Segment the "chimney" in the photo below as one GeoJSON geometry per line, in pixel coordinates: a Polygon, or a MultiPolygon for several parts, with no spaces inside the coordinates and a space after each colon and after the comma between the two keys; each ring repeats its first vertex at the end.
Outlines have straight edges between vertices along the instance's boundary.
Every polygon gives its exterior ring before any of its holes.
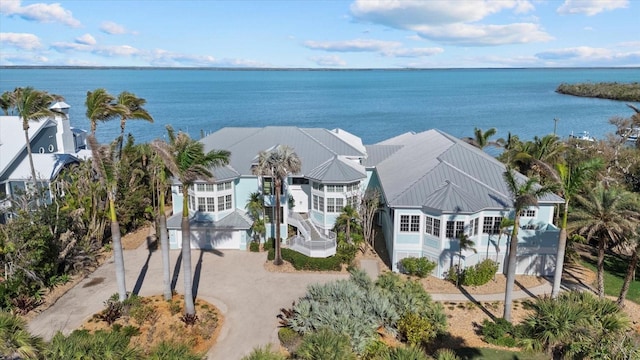
{"type": "Polygon", "coordinates": [[[75,153],[75,149],[73,137],[73,134],[70,127],[70,122],[68,116],[70,106],[64,102],[57,102],[50,107],[50,109],[56,112],[54,119],[57,124],[56,138],[58,150],[59,153],[75,153]]]}

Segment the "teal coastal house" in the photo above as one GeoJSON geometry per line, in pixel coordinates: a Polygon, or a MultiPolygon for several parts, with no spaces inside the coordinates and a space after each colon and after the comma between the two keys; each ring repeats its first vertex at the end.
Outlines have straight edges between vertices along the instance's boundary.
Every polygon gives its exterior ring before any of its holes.
{"type": "MultiPolygon", "coordinates": [[[[476,243],[475,251],[462,252],[463,266],[471,266],[487,258],[497,261],[502,269],[507,253],[507,236],[499,234],[501,218],[513,216],[511,195],[503,178],[505,166],[491,156],[459,139],[437,130],[403,134],[376,144],[364,146],[360,138],[341,129],[282,127],[260,128],[224,128],[202,139],[206,150],[225,149],[231,152],[230,165],[213,170],[216,183],[198,182],[191,191],[188,202],[191,210],[192,247],[207,249],[245,249],[252,236],[250,228],[253,221],[244,210],[250,194],[259,190],[265,200],[266,237],[273,237],[275,228],[271,223],[274,215],[273,180],[251,174],[259,152],[283,145],[291,146],[302,160],[302,171],[298,174],[292,174],[283,184],[281,204],[281,236],[287,246],[309,256],[324,257],[336,254],[336,235],[331,230],[342,208],[347,205],[357,205],[366,189],[378,189],[381,195],[381,206],[376,217],[388,251],[394,271],[399,271],[399,261],[406,257],[426,257],[439,264],[434,274],[442,278],[451,266],[458,263],[458,235],[464,232],[476,243]]],[[[562,202],[561,197],[551,194],[539,200],[539,206],[528,209],[522,214],[517,271],[521,274],[551,275],[554,269],[558,230],[552,223],[555,205],[562,202]]],[[[172,249],[180,247],[181,185],[176,181],[172,186],[174,215],[167,221],[172,249]]]]}

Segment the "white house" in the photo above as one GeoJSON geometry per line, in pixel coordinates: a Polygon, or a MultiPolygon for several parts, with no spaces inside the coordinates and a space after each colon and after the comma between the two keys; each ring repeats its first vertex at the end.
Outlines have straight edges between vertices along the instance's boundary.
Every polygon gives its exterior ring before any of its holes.
{"type": "MultiPolygon", "coordinates": [[[[458,259],[457,236],[464,231],[476,244],[476,253],[469,251],[462,253],[464,265],[473,265],[488,257],[502,265],[507,254],[506,237],[499,235],[501,218],[512,216],[512,199],[503,177],[505,166],[481,150],[438,130],[404,134],[373,145],[363,146],[361,139],[341,129],[330,130],[314,128],[280,127],[259,128],[224,128],[202,139],[206,150],[223,149],[231,152],[230,165],[214,169],[215,183],[199,182],[190,190],[188,203],[190,208],[192,232],[191,247],[196,248],[245,249],[250,238],[251,221],[244,210],[250,193],[260,191],[266,200],[267,236],[274,236],[274,228],[270,223],[274,213],[273,180],[253,175],[251,171],[259,152],[283,145],[291,146],[302,160],[302,169],[299,174],[292,174],[283,185],[281,202],[282,238],[286,240],[288,224],[295,228],[295,235],[288,238],[289,247],[311,256],[324,257],[335,254],[336,246],[335,234],[331,230],[343,206],[357,203],[367,189],[374,188],[380,190],[382,204],[378,217],[394,271],[398,270],[399,261],[406,257],[427,257],[439,265],[434,275],[441,277],[458,259]]],[[[539,199],[539,206],[524,211],[519,239],[518,274],[553,274],[558,230],[552,224],[555,204],[562,203],[561,197],[551,194],[539,199]]],[[[181,243],[180,223],[182,200],[181,185],[176,182],[172,187],[174,214],[168,221],[171,246],[178,249],[181,243]]]]}

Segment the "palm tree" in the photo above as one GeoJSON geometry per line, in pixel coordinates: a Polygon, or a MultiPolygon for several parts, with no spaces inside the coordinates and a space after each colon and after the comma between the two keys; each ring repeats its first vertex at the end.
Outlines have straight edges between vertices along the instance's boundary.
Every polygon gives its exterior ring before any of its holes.
{"type": "Polygon", "coordinates": [[[465,251],[472,250],[475,254],[477,251],[475,248],[475,243],[468,235],[464,233],[460,233],[458,236],[459,251],[458,256],[458,275],[456,278],[456,286],[459,286],[459,280],[462,272],[461,270],[461,266],[462,252],[465,251]]]}
{"type": "MultiPolygon", "coordinates": [[[[503,217],[499,225],[499,230],[498,241],[496,245],[496,263],[497,263],[499,259],[498,258],[499,256],[501,239],[503,235],[507,235],[508,237],[509,233],[508,228],[514,225],[514,220],[509,218],[503,217]]],[[[488,257],[488,251],[489,243],[487,246],[487,259],[488,257]]]]}
{"type": "MultiPolygon", "coordinates": [[[[156,185],[156,190],[158,194],[158,219],[157,217],[159,238],[162,255],[163,267],[163,294],[166,301],[171,300],[172,296],[170,269],[170,263],[169,244],[167,228],[167,222],[165,204],[166,203],[165,196],[168,186],[167,171],[163,160],[156,151],[152,158],[153,178],[156,185]]],[[[150,146],[154,150],[156,149],[155,142],[152,142],[150,146]]]]}
{"type": "Polygon", "coordinates": [[[191,264],[189,204],[189,190],[197,179],[204,179],[214,181],[211,168],[229,164],[230,153],[225,150],[213,150],[205,153],[203,143],[191,139],[188,134],[180,132],[176,135],[172,127],[167,125],[167,130],[170,143],[158,140],[154,142],[154,148],[165,163],[172,175],[178,178],[182,185],[183,199],[183,204],[181,225],[182,241],[182,261],[185,292],[184,296],[185,302],[185,313],[190,316],[195,315],[195,310],[192,285],[191,264]]]}
{"type": "Polygon", "coordinates": [[[640,211],[634,201],[632,193],[620,188],[614,187],[605,188],[602,184],[598,184],[595,188],[588,192],[586,196],[576,195],[575,198],[579,207],[570,213],[571,229],[586,237],[587,241],[594,239],[598,242],[597,277],[597,287],[599,297],[604,299],[604,261],[606,248],[612,245],[621,243],[625,240],[627,235],[633,233],[640,220],[640,211]]]}
{"type": "Polygon", "coordinates": [[[280,211],[280,201],[282,181],[290,174],[295,174],[301,171],[301,160],[291,147],[285,145],[279,146],[269,151],[263,151],[259,153],[257,165],[252,168],[253,174],[265,177],[269,177],[273,179],[275,186],[275,207],[274,211],[276,240],[275,243],[275,254],[274,265],[281,265],[283,262],[280,249],[280,222],[282,221],[280,211]]]}
{"type": "Polygon", "coordinates": [[[499,144],[496,142],[488,140],[497,133],[496,128],[491,128],[484,132],[479,128],[474,128],[474,137],[472,138],[468,137],[463,140],[467,142],[472,145],[481,149],[483,149],[488,146],[496,146],[499,144]]]}
{"type": "Polygon", "coordinates": [[[249,194],[249,197],[245,206],[245,208],[248,212],[252,219],[254,220],[251,228],[254,235],[254,241],[260,241],[261,236],[266,230],[264,220],[264,196],[260,192],[256,191],[249,194]]]}
{"type": "Polygon", "coordinates": [[[116,210],[116,199],[118,191],[119,169],[119,164],[117,150],[122,139],[119,138],[111,144],[107,146],[100,146],[92,133],[87,139],[92,151],[92,157],[91,161],[95,172],[97,173],[100,184],[106,190],[109,207],[108,217],[111,224],[111,232],[115,266],[117,287],[118,289],[119,301],[124,301],[127,297],[125,278],[125,270],[120,228],[116,210]]]}
{"type": "Polygon", "coordinates": [[[9,115],[9,109],[13,108],[14,106],[14,93],[13,93],[9,91],[5,91],[0,97],[0,109],[2,109],[3,113],[5,116],[9,115]]]}
{"type": "Polygon", "coordinates": [[[90,130],[92,135],[95,135],[97,124],[98,121],[105,122],[113,119],[118,116],[119,108],[114,104],[115,98],[103,88],[99,88],[92,92],[88,90],[85,102],[86,109],[86,115],[90,122],[90,130]]]}
{"type": "Polygon", "coordinates": [[[511,318],[513,288],[515,280],[517,257],[518,231],[520,227],[520,214],[522,210],[528,207],[538,205],[538,198],[555,190],[555,185],[547,185],[543,186],[539,185],[537,178],[534,177],[530,178],[518,179],[516,174],[512,169],[507,169],[504,174],[504,178],[511,194],[513,198],[514,218],[513,226],[509,244],[509,253],[506,284],[504,311],[504,319],[510,322],[511,318]]]}
{"type": "MultiPolygon", "coordinates": [[[[57,112],[49,108],[58,97],[43,91],[36,90],[32,87],[16,88],[13,93],[14,105],[19,117],[22,121],[25,138],[26,146],[34,189],[37,190],[37,177],[34,165],[28,129],[29,130],[29,121],[38,121],[47,117],[53,116],[57,112]]],[[[39,198],[35,198],[39,206],[39,198]]]]}
{"type": "Polygon", "coordinates": [[[553,286],[551,295],[553,299],[559,295],[560,288],[563,270],[567,239],[567,222],[570,199],[583,189],[585,182],[593,178],[594,174],[603,166],[603,161],[599,158],[594,158],[589,160],[575,164],[566,164],[560,163],[556,164],[555,169],[551,169],[544,163],[541,164],[558,184],[560,192],[564,199],[562,219],[559,225],[560,229],[559,235],[553,286]]]}
{"type": "Polygon", "coordinates": [[[638,262],[640,258],[640,227],[636,229],[635,236],[630,236],[628,240],[625,244],[627,248],[631,248],[632,252],[631,257],[620,293],[617,302],[618,306],[624,307],[624,302],[631,283],[635,276],[635,272],[638,262]]]}
{"type": "MultiPolygon", "coordinates": [[[[121,131],[120,136],[124,138],[126,122],[128,120],[144,120],[153,123],[153,118],[144,107],[147,101],[143,98],[139,98],[134,94],[123,90],[118,96],[116,104],[116,111],[120,117],[120,125],[121,131]]],[[[122,148],[119,149],[121,154],[122,148]]]]}
{"type": "Polygon", "coordinates": [[[346,241],[351,244],[351,224],[356,221],[359,217],[357,210],[353,207],[349,205],[342,208],[341,213],[336,220],[336,226],[344,224],[346,241]]]}

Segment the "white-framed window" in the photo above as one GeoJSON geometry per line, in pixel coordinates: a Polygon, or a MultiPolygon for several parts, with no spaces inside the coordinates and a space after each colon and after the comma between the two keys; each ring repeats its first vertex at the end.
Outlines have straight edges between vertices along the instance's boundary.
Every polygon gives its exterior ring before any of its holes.
{"type": "Polygon", "coordinates": [[[313,202],[312,206],[313,210],[318,210],[318,197],[317,195],[313,195],[313,202]]]}
{"type": "Polygon", "coordinates": [[[520,216],[522,217],[526,217],[531,218],[536,217],[536,210],[534,209],[524,209],[520,211],[520,216]]]}
{"type": "Polygon", "coordinates": [[[462,234],[464,233],[464,221],[447,221],[446,226],[446,237],[449,238],[457,238],[462,234]]]}
{"type": "Polygon", "coordinates": [[[336,212],[335,200],[337,200],[334,198],[327,198],[327,212],[331,213],[336,212]]]}
{"type": "Polygon", "coordinates": [[[425,233],[434,236],[439,237],[440,235],[441,220],[430,216],[426,216],[425,219],[426,219],[425,226],[425,233]]]}
{"type": "Polygon", "coordinates": [[[196,209],[196,201],[194,196],[189,195],[189,209],[194,210],[196,209]]]}
{"type": "Polygon", "coordinates": [[[401,215],[400,218],[400,231],[403,232],[419,232],[420,220],[420,216],[418,215],[401,215]]]}
{"type": "Polygon", "coordinates": [[[319,196],[318,199],[318,210],[324,212],[325,208],[324,203],[324,198],[319,196]]]}
{"type": "Polygon", "coordinates": [[[222,183],[216,184],[217,190],[218,191],[230,190],[231,188],[231,182],[226,182],[222,183]]]}
{"type": "Polygon", "coordinates": [[[214,184],[210,184],[209,183],[205,184],[205,191],[208,192],[213,192],[214,190],[214,184]]]}
{"type": "Polygon", "coordinates": [[[225,198],[225,210],[228,210],[232,208],[232,195],[226,195],[225,198]]]}
{"type": "Polygon", "coordinates": [[[352,192],[360,190],[359,189],[359,185],[360,185],[357,181],[356,183],[352,183],[347,185],[347,192],[352,192]]]}
{"type": "Polygon", "coordinates": [[[177,185],[177,192],[180,194],[182,194],[183,190],[183,186],[181,185],[177,185]]]}
{"type": "Polygon", "coordinates": [[[198,197],[198,208],[197,206],[198,211],[206,211],[206,201],[205,197],[198,197]]]}
{"type": "Polygon", "coordinates": [[[478,235],[479,231],[479,218],[474,218],[476,219],[472,219],[470,223],[470,234],[473,236],[478,235]]]}
{"type": "Polygon", "coordinates": [[[501,224],[503,218],[501,217],[485,217],[483,223],[483,230],[482,228],[483,233],[488,234],[499,234],[500,230],[500,222],[501,224]]]}
{"type": "Polygon", "coordinates": [[[225,196],[218,196],[217,200],[218,204],[218,211],[224,211],[225,209],[225,196]]]}
{"type": "Polygon", "coordinates": [[[327,185],[326,188],[326,192],[333,193],[340,193],[344,191],[344,186],[342,185],[327,185]]]}
{"type": "Polygon", "coordinates": [[[346,204],[347,206],[351,206],[352,208],[357,209],[358,203],[358,197],[356,196],[348,196],[346,200],[346,204]]]}
{"type": "Polygon", "coordinates": [[[201,183],[197,184],[196,185],[196,190],[199,192],[204,192],[205,190],[205,184],[199,184],[201,183]]]}
{"type": "Polygon", "coordinates": [[[207,202],[207,211],[210,212],[215,212],[215,198],[213,197],[208,197],[206,198],[207,202]]]}
{"type": "MultiPolygon", "coordinates": [[[[275,216],[274,207],[265,207],[265,222],[267,223],[271,223],[275,221],[275,216]]],[[[280,223],[282,224],[284,223],[283,216],[283,209],[284,208],[280,207],[280,223]]]]}

